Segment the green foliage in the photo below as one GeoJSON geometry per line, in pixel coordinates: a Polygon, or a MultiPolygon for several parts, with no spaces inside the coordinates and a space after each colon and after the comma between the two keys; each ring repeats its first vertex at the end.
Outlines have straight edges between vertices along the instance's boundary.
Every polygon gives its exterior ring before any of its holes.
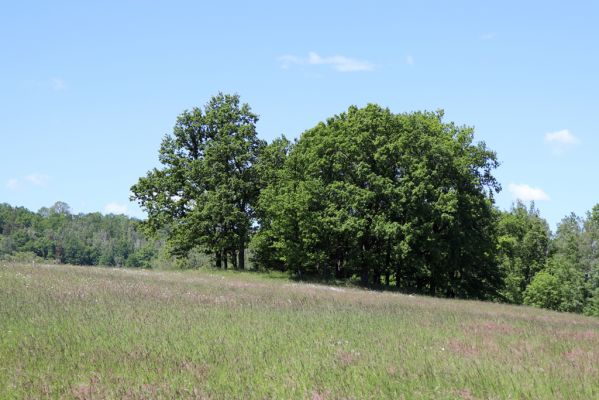
{"type": "MultiPolygon", "coordinates": [[[[3,253],[0,252],[0,259],[1,261],[21,263],[41,263],[47,260],[42,259],[33,252],[25,252],[3,253]]],[[[0,241],[4,238],[0,237],[0,241]]]]}
{"type": "Polygon", "coordinates": [[[563,291],[561,291],[559,279],[555,276],[545,271],[541,271],[535,275],[533,280],[524,293],[524,304],[530,305],[538,307],[559,310],[561,304],[563,291]]]}
{"type": "Polygon", "coordinates": [[[583,312],[588,315],[599,315],[599,248],[599,204],[584,219],[572,213],[561,221],[554,236],[550,237],[547,225],[532,204],[529,210],[522,203],[517,203],[510,212],[502,213],[499,223],[499,259],[504,275],[504,283],[502,294],[507,301],[520,303],[562,311],[583,312]]]}
{"type": "Polygon", "coordinates": [[[129,254],[125,262],[125,267],[144,268],[152,268],[152,262],[157,255],[157,251],[156,247],[148,243],[144,246],[137,248],[133,252],[129,254]]]}
{"type": "Polygon", "coordinates": [[[494,292],[501,280],[495,262],[495,216],[492,206],[492,193],[500,188],[491,172],[497,165],[495,154],[487,149],[483,143],[473,144],[473,129],[442,122],[442,113],[395,114],[376,105],[370,105],[362,109],[350,107],[348,112],[335,116],[305,132],[291,149],[284,165],[278,165],[274,180],[261,192],[259,201],[260,229],[252,243],[260,260],[269,268],[290,270],[299,275],[345,278],[358,277],[363,284],[388,285],[393,278],[397,286],[405,289],[450,296],[485,297],[494,292]]]}
{"type": "Polygon", "coordinates": [[[148,267],[153,256],[157,251],[159,243],[155,241],[148,242],[136,229],[140,221],[121,215],[110,215],[104,216],[99,213],[72,215],[67,203],[57,202],[53,207],[40,209],[37,214],[22,207],[12,207],[7,204],[0,204],[0,255],[7,259],[23,258],[27,253],[40,259],[61,263],[84,265],[95,265],[148,267]]]}
{"type": "Polygon", "coordinates": [[[502,212],[498,224],[498,233],[499,259],[504,277],[504,288],[501,293],[511,302],[519,304],[523,302],[523,293],[536,274],[544,268],[547,257],[550,240],[550,228],[532,203],[528,209],[522,202],[517,202],[509,212],[502,212]]]}
{"type": "Polygon", "coordinates": [[[599,286],[595,286],[590,292],[587,300],[583,310],[584,314],[591,316],[599,317],[599,286]]]}
{"type": "Polygon", "coordinates": [[[536,274],[531,283],[524,292],[524,304],[561,311],[578,312],[582,312],[585,301],[585,287],[584,278],[582,274],[568,258],[561,256],[553,256],[548,263],[546,269],[536,274]]]}
{"type": "Polygon", "coordinates": [[[547,272],[556,277],[559,283],[560,300],[557,310],[583,312],[589,315],[597,315],[597,308],[599,288],[599,252],[597,246],[599,242],[599,206],[595,206],[584,219],[572,214],[564,218],[558,226],[556,234],[550,245],[552,257],[546,268],[547,272]]]}
{"type": "Polygon", "coordinates": [[[559,254],[575,264],[580,264],[582,256],[581,251],[582,237],[584,233],[584,223],[581,218],[573,213],[563,218],[559,224],[554,238],[551,244],[551,254],[559,254]]]}
{"type": "Polygon", "coordinates": [[[254,219],[254,206],[259,190],[259,177],[254,166],[265,143],[257,138],[255,127],[258,118],[247,104],[241,104],[238,95],[217,94],[205,105],[204,109],[196,108],[182,113],[178,118],[172,134],[166,135],[161,144],[159,159],[164,168],[151,170],[132,187],[132,196],[148,214],[148,219],[143,223],[147,232],[153,233],[166,228],[170,248],[173,254],[185,258],[191,250],[198,247],[207,254],[215,255],[216,266],[227,266],[228,260],[243,270],[245,261],[245,250],[249,240],[254,219]]]}

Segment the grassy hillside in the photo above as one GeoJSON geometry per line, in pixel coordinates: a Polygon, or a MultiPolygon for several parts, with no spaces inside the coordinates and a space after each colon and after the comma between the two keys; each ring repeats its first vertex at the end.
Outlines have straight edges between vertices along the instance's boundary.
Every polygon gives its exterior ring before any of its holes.
{"type": "Polygon", "coordinates": [[[527,308],[467,301],[458,301],[304,284],[250,274],[194,272],[163,272],[60,266],[0,265],[0,398],[68,398],[89,399],[112,398],[240,398],[365,399],[369,398],[502,399],[584,399],[599,398],[599,319],[527,308]]]}

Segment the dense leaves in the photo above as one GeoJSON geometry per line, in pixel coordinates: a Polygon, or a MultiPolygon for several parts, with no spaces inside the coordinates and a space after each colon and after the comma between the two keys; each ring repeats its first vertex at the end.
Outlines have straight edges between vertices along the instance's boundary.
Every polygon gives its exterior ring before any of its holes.
{"type": "Polygon", "coordinates": [[[255,126],[258,119],[247,104],[241,104],[238,95],[217,94],[205,105],[204,109],[196,108],[182,113],[178,118],[172,134],[166,135],[161,143],[159,159],[164,168],[151,170],[131,188],[132,196],[148,214],[148,219],[144,223],[147,232],[154,233],[167,227],[170,231],[169,242],[173,254],[185,258],[191,250],[198,247],[208,254],[214,254],[216,266],[227,266],[229,259],[233,266],[244,269],[245,253],[254,220],[254,205],[259,192],[259,178],[255,166],[259,154],[265,143],[257,138],[255,126]]]}
{"type": "Polygon", "coordinates": [[[498,256],[504,278],[504,283],[502,293],[510,302],[521,304],[523,301],[522,294],[535,275],[544,268],[548,253],[550,238],[550,230],[546,221],[542,219],[538,210],[532,203],[529,209],[521,202],[517,202],[509,212],[502,213],[498,223],[498,229],[499,235],[498,240],[499,252],[498,256]]]}
{"type": "Polygon", "coordinates": [[[519,304],[523,303],[529,305],[562,311],[581,312],[599,317],[599,253],[597,246],[599,235],[599,204],[584,219],[572,214],[563,219],[557,228],[555,235],[551,236],[547,223],[532,204],[528,210],[522,203],[517,203],[511,211],[502,213],[499,222],[499,261],[504,272],[503,293],[508,301],[519,304]]]}
{"type": "Polygon", "coordinates": [[[483,143],[473,144],[473,129],[442,122],[443,113],[394,114],[376,105],[370,105],[362,109],[354,107],[305,132],[289,152],[288,158],[275,177],[262,191],[259,199],[260,229],[253,242],[261,263],[268,268],[288,269],[300,276],[309,275],[343,278],[359,277],[361,283],[377,286],[394,282],[397,287],[437,295],[484,298],[495,292],[501,281],[495,261],[495,216],[492,206],[492,193],[500,188],[490,171],[498,165],[494,155],[483,143]]]}
{"type": "Polygon", "coordinates": [[[149,267],[161,248],[157,242],[146,240],[136,229],[140,221],[121,215],[104,215],[96,213],[72,215],[66,203],[58,202],[50,208],[42,208],[36,214],[22,207],[13,207],[7,204],[0,204],[0,257],[11,258],[26,258],[37,257],[55,262],[84,265],[97,265],[143,267],[149,267]]]}

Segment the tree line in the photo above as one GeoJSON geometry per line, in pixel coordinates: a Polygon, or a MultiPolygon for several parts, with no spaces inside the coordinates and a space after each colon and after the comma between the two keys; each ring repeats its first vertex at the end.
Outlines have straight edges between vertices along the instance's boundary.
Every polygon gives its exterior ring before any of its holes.
{"type": "Polygon", "coordinates": [[[494,300],[598,315],[599,311],[599,257],[597,251],[599,209],[595,208],[584,220],[573,215],[563,220],[554,236],[535,208],[518,203],[508,212],[497,210],[493,196],[502,189],[492,173],[499,164],[495,153],[482,142],[474,142],[474,129],[444,121],[443,111],[396,114],[373,103],[361,108],[353,107],[308,129],[293,143],[283,136],[268,143],[258,138],[256,127],[258,117],[237,95],[217,94],[202,108],[187,109],[178,117],[172,133],[165,135],[158,154],[162,167],[151,170],[132,187],[132,200],[136,200],[149,216],[140,226],[149,235],[165,232],[170,253],[182,260],[197,250],[211,257],[214,267],[245,269],[246,250],[250,248],[253,269],[286,271],[302,279],[353,280],[367,286],[440,296],[494,300]]]}
{"type": "Polygon", "coordinates": [[[82,265],[95,265],[136,267],[149,268],[160,253],[161,247],[159,239],[148,240],[137,228],[140,221],[121,215],[104,215],[97,213],[72,215],[69,205],[63,202],[58,202],[50,207],[43,207],[37,212],[30,211],[23,207],[13,207],[7,204],[0,204],[0,258],[23,261],[33,261],[37,259],[60,263],[82,265]]]}
{"type": "Polygon", "coordinates": [[[532,305],[561,311],[580,312],[590,315],[599,316],[599,203],[584,217],[571,214],[563,218],[557,227],[556,232],[552,234],[547,223],[532,203],[528,208],[519,201],[508,212],[499,212],[497,244],[498,265],[503,276],[501,293],[504,299],[512,303],[532,305]]]}

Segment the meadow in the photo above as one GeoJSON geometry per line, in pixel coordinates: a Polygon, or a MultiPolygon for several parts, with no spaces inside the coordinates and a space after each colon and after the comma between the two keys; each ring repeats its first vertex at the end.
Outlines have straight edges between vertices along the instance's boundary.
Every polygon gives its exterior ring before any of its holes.
{"type": "Polygon", "coordinates": [[[582,399],[599,398],[599,319],[520,306],[435,298],[295,282],[279,275],[208,271],[157,271],[93,267],[7,264],[0,265],[0,399],[45,398],[101,399],[105,398],[276,399],[582,399]]]}

